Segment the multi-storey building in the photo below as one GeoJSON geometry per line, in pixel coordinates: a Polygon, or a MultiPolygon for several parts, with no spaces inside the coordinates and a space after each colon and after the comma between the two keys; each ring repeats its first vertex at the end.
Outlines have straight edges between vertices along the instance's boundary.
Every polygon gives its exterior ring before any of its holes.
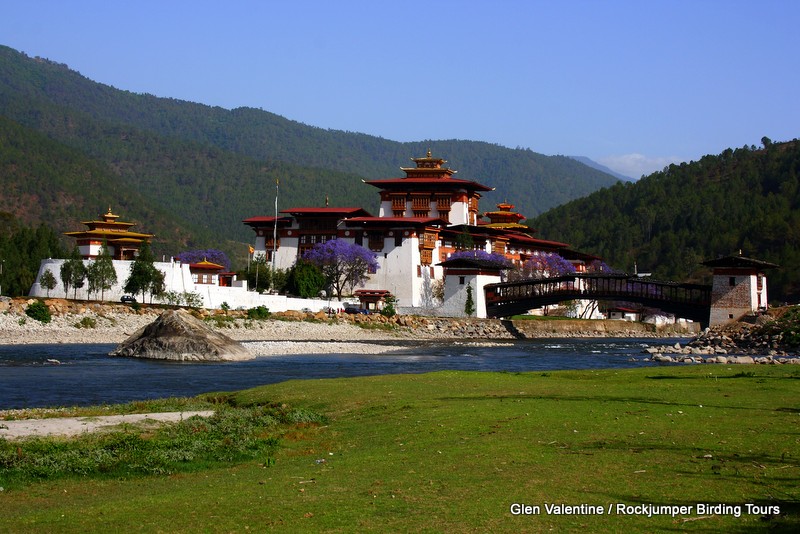
{"type": "Polygon", "coordinates": [[[571,251],[567,244],[535,238],[533,230],[519,223],[525,216],[513,211],[513,205],[506,203],[499,204],[496,210],[481,215],[479,207],[480,194],[493,189],[474,181],[455,178],[456,171],[444,166],[445,160],[433,157],[429,150],[425,157],[411,159],[417,166],[400,169],[405,173],[405,177],[365,181],[380,190],[380,206],[376,217],[362,208],[304,207],[287,209],[280,212],[279,217],[259,216],[243,220],[255,233],[255,254],[263,257],[277,268],[288,269],[309,249],[316,244],[332,239],[344,239],[375,252],[380,268],[371,274],[364,289],[372,291],[386,291],[395,296],[402,308],[429,308],[435,306],[435,286],[443,281],[444,269],[440,264],[457,250],[471,249],[500,254],[515,264],[521,264],[537,254],[558,253],[573,262],[578,270],[595,257],[571,251]]]}

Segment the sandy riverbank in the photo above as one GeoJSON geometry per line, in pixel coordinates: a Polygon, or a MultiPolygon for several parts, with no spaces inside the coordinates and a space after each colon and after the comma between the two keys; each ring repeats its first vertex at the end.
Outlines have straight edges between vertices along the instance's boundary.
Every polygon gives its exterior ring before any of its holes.
{"type": "MultiPolygon", "coordinates": [[[[75,314],[53,317],[50,323],[45,324],[13,314],[0,315],[0,344],[68,343],[72,344],[95,343],[120,343],[141,328],[155,320],[157,314],[112,314],[100,316],[93,314],[75,314]],[[95,320],[95,326],[90,328],[77,327],[85,317],[95,320]]],[[[219,331],[238,341],[342,341],[395,340],[409,337],[399,332],[366,329],[347,323],[316,323],[300,321],[283,321],[279,320],[247,321],[239,319],[231,323],[231,327],[219,328],[219,331]]]]}
{"type": "MultiPolygon", "coordinates": [[[[294,342],[283,347],[287,350],[300,347],[299,342],[321,342],[331,351],[342,352],[333,342],[345,343],[374,341],[389,342],[405,345],[420,340],[450,342],[456,340],[502,340],[581,337],[686,337],[696,333],[684,330],[657,328],[652,325],[606,320],[503,321],[492,319],[396,316],[391,319],[377,315],[337,316],[331,319],[324,314],[305,314],[298,312],[280,312],[265,320],[248,320],[239,312],[230,312],[230,317],[213,316],[220,313],[200,309],[201,316],[209,318],[210,326],[238,341],[294,342]]],[[[127,306],[109,303],[87,303],[57,299],[45,300],[52,313],[52,321],[44,324],[25,315],[25,308],[31,300],[0,301],[0,344],[5,345],[53,343],[78,344],[94,343],[118,344],[154,320],[164,310],[143,306],[138,312],[127,306]]],[[[312,346],[312,352],[325,352],[325,347],[312,346]]]]}

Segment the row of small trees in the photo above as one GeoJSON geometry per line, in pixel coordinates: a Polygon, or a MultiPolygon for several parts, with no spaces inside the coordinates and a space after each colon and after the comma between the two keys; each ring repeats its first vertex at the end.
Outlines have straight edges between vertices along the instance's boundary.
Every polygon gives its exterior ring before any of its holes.
{"type": "MultiPolygon", "coordinates": [[[[111,289],[118,281],[116,270],[106,244],[102,244],[97,257],[86,266],[77,247],[74,248],[70,256],[61,266],[59,274],[64,290],[65,297],[68,297],[69,289],[73,289],[73,298],[77,298],[77,291],[82,288],[88,283],[87,291],[89,295],[100,293],[100,300],[105,300],[105,292],[111,289]]],[[[123,287],[125,293],[136,294],[142,293],[142,301],[148,292],[153,296],[158,296],[165,293],[165,274],[154,266],[155,260],[150,249],[149,244],[145,242],[141,248],[137,257],[131,265],[130,274],[123,287]]],[[[47,292],[48,297],[57,284],[55,276],[48,268],[42,273],[40,284],[47,292]]]]}

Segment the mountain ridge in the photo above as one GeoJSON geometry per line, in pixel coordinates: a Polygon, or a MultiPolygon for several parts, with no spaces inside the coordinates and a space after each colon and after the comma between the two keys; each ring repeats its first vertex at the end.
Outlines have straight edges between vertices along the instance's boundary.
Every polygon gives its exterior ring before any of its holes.
{"type": "MultiPolygon", "coordinates": [[[[480,141],[431,140],[403,143],[364,134],[323,129],[293,121],[267,111],[244,107],[233,110],[122,90],[90,80],[65,65],[49,60],[29,57],[8,47],[0,47],[0,114],[106,163],[119,177],[139,183],[178,181],[163,170],[157,172],[142,163],[146,159],[120,147],[120,141],[132,135],[163,156],[175,150],[174,160],[225,160],[232,167],[251,167],[238,176],[239,183],[246,184],[251,197],[279,179],[287,188],[280,197],[280,208],[310,202],[309,189],[318,193],[317,204],[327,197],[343,196],[349,206],[356,202],[369,211],[377,211],[378,201],[376,191],[364,187],[361,180],[398,176],[400,166],[431,148],[435,155],[449,159],[449,165],[467,177],[498,189],[484,196],[484,211],[512,195],[520,212],[530,217],[555,205],[617,183],[615,178],[564,157],[540,155],[528,149],[512,149],[480,141]],[[309,178],[316,174],[323,176],[321,186],[309,178]],[[147,172],[154,177],[148,182],[142,175],[147,172]],[[290,189],[293,176],[300,181],[290,189]],[[260,164],[264,172],[251,171],[260,164]]],[[[219,165],[217,176],[210,176],[196,166],[196,185],[213,192],[215,182],[230,178],[219,165]]],[[[254,214],[252,204],[235,195],[225,202],[241,207],[238,220],[254,214]]],[[[222,227],[231,228],[230,214],[217,215],[213,204],[206,219],[222,227]]],[[[204,205],[208,195],[185,192],[195,204],[204,205]]],[[[161,196],[149,197],[169,210],[161,196]]],[[[238,239],[245,238],[242,232],[233,235],[238,239]]]]}
{"type": "Polygon", "coordinates": [[[552,209],[528,222],[550,237],[602,256],[613,267],[630,273],[636,264],[641,271],[652,271],[654,277],[683,282],[708,281],[710,271],[701,265],[702,261],[738,253],[784,266],[768,275],[770,299],[797,301],[800,297],[800,282],[794,266],[800,264],[800,140],[774,143],[765,137],[763,149],[752,146],[726,150],[718,155],[707,155],[697,161],[675,164],[632,183],[621,183],[552,209]]]}

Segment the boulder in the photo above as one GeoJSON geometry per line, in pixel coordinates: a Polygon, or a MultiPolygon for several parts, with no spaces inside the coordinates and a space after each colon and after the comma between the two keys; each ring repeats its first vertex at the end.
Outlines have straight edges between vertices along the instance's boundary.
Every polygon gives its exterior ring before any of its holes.
{"type": "Polygon", "coordinates": [[[202,321],[182,310],[169,310],[160,315],[156,320],[137,331],[108,355],[180,361],[236,361],[253,359],[254,355],[238,342],[220,333],[213,330],[202,321]]]}

